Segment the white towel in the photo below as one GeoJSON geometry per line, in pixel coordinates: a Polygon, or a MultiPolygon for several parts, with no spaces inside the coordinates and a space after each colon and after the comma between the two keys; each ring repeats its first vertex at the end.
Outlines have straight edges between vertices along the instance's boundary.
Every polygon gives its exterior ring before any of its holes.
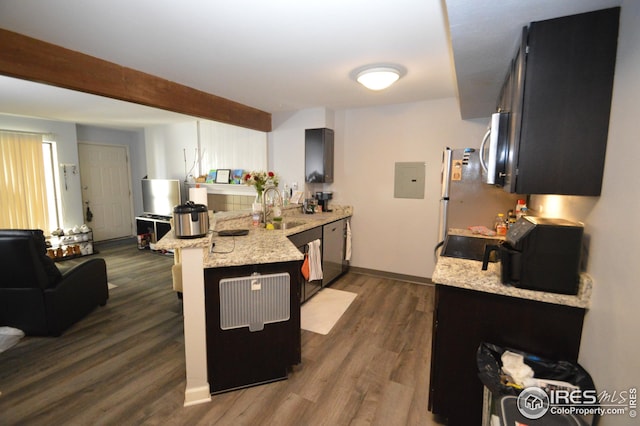
{"type": "Polygon", "coordinates": [[[321,261],[321,242],[318,238],[317,240],[313,241],[308,244],[309,270],[309,281],[318,280],[323,278],[322,266],[321,261]]]}
{"type": "Polygon", "coordinates": [[[345,255],[345,259],[346,261],[350,261],[351,257],[351,233],[350,222],[351,221],[347,220],[346,225],[347,225],[346,240],[345,255]]]}

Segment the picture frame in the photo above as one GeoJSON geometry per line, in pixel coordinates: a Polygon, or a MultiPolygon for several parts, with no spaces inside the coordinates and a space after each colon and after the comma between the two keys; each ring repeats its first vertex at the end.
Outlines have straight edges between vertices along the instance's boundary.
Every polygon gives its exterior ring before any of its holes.
{"type": "Polygon", "coordinates": [[[299,204],[302,202],[303,192],[301,191],[294,191],[290,200],[291,204],[299,204]]]}
{"type": "Polygon", "coordinates": [[[217,175],[217,170],[215,169],[211,169],[207,175],[205,183],[215,183],[217,175]]]}
{"type": "Polygon", "coordinates": [[[235,184],[242,184],[244,174],[244,170],[242,169],[234,169],[231,174],[230,183],[235,184]]]}
{"type": "Polygon", "coordinates": [[[230,178],[230,169],[218,169],[216,174],[215,183],[220,184],[229,184],[230,178]]]}

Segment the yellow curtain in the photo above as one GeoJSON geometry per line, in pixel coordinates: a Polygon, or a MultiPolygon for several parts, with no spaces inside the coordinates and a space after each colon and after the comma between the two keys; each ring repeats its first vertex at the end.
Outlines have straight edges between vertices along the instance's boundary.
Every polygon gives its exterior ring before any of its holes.
{"type": "Polygon", "coordinates": [[[48,203],[47,196],[43,155],[42,136],[37,134],[0,132],[0,228],[25,229],[42,229],[47,235],[49,232],[48,203]]]}

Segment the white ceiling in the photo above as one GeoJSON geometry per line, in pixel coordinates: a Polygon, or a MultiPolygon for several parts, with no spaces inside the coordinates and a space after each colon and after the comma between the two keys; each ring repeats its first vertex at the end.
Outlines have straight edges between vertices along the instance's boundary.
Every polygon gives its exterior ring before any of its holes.
{"type": "MultiPolygon", "coordinates": [[[[492,112],[497,94],[520,29],[527,22],[619,5],[622,0],[446,0],[413,0],[180,0],[49,0],[0,0],[0,27],[142,71],[269,112],[287,111],[316,107],[339,109],[392,104],[459,96],[463,118],[486,117],[492,112]],[[408,71],[401,80],[385,92],[370,92],[354,82],[353,71],[363,65],[380,63],[401,65],[408,71]]],[[[182,115],[0,76],[0,113],[13,114],[125,128],[186,120],[182,115]]]]}
{"type": "Polygon", "coordinates": [[[455,71],[460,99],[461,116],[464,118],[487,117],[495,108],[498,95],[514,52],[523,27],[531,22],[613,7],[621,5],[623,0],[446,0],[450,36],[455,65],[455,71]]]}

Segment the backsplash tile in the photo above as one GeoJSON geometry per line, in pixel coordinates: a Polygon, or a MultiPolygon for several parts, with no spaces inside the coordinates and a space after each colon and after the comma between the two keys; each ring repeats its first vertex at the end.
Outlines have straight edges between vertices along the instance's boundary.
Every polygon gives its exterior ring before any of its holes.
{"type": "Polygon", "coordinates": [[[209,208],[214,210],[215,212],[222,211],[234,211],[250,209],[255,199],[255,196],[234,195],[214,194],[208,194],[208,200],[209,208]]]}

